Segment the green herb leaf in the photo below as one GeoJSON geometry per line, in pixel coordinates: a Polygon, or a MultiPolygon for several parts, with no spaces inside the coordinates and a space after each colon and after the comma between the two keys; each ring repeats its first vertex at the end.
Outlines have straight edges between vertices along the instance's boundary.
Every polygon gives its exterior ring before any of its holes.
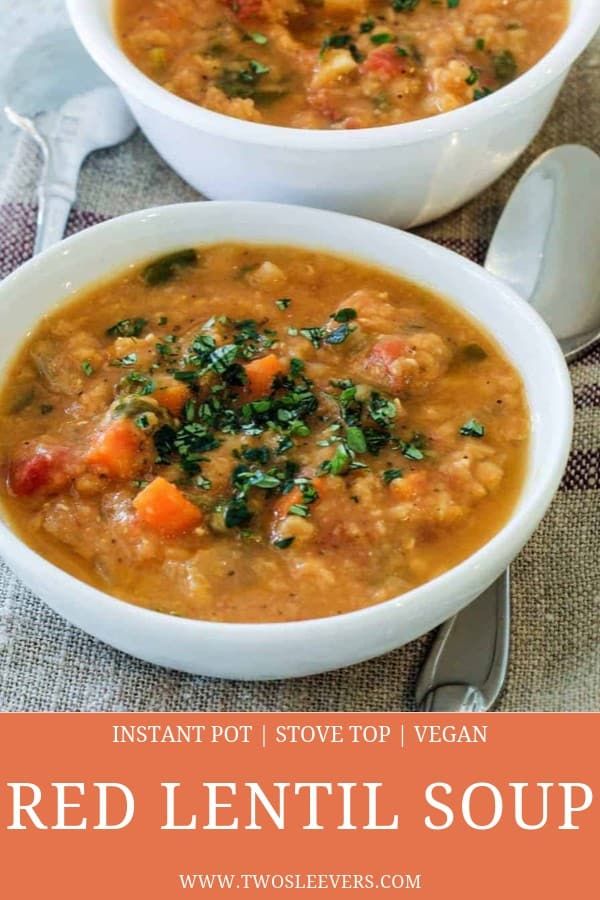
{"type": "Polygon", "coordinates": [[[418,4],[419,0],[392,0],[392,8],[397,12],[408,12],[414,10],[418,4]]]}
{"type": "Polygon", "coordinates": [[[331,345],[337,345],[343,343],[355,329],[344,322],[332,331],[324,333],[324,342],[331,345]]]}
{"type": "Polygon", "coordinates": [[[504,50],[497,54],[493,58],[493,63],[495,76],[500,82],[505,83],[514,79],[517,74],[517,64],[514,56],[510,50],[504,50]]]}
{"type": "Polygon", "coordinates": [[[294,537],[287,537],[289,538],[284,538],[273,541],[273,545],[279,549],[286,549],[290,547],[293,543],[295,539],[294,537]]]}
{"type": "Polygon", "coordinates": [[[250,40],[259,45],[264,45],[268,43],[268,37],[263,34],[259,32],[250,32],[243,37],[250,40]]]}
{"type": "Polygon", "coordinates": [[[176,275],[179,269],[197,265],[198,261],[198,255],[196,249],[185,249],[164,256],[156,260],[145,267],[142,272],[142,277],[147,286],[157,286],[171,281],[176,275]]]}
{"type": "Polygon", "coordinates": [[[89,360],[84,360],[81,365],[81,368],[83,372],[87,377],[91,377],[94,373],[94,369],[92,365],[89,360]]]}
{"type": "Polygon", "coordinates": [[[247,524],[252,518],[252,514],[247,505],[245,499],[234,499],[225,505],[223,512],[224,525],[228,528],[232,528],[247,524]]]}
{"type": "Polygon", "coordinates": [[[475,84],[479,78],[479,70],[471,66],[470,69],[469,76],[465,79],[465,83],[470,86],[475,84]]]}
{"type": "Polygon", "coordinates": [[[375,19],[370,16],[360,24],[359,28],[359,32],[362,34],[370,33],[374,28],[376,24],[375,19]]]}
{"type": "Polygon", "coordinates": [[[382,478],[384,483],[388,484],[395,480],[403,477],[403,473],[401,469],[397,468],[392,468],[385,470],[382,474],[382,478]]]}
{"type": "Polygon", "coordinates": [[[309,514],[309,510],[307,506],[303,504],[293,504],[288,511],[288,515],[294,515],[299,517],[306,518],[309,514]]]}
{"type": "Polygon", "coordinates": [[[373,44],[377,46],[393,42],[395,37],[391,34],[386,32],[379,32],[371,35],[370,40],[373,44]]]}
{"type": "Polygon", "coordinates": [[[460,4],[460,0],[447,0],[447,6],[449,9],[453,9],[457,8],[460,4]]]}
{"type": "Polygon", "coordinates": [[[132,319],[123,319],[107,329],[106,334],[112,337],[139,337],[145,327],[148,323],[146,319],[142,318],[136,318],[132,319]]]}
{"type": "Polygon", "coordinates": [[[286,310],[292,301],[290,298],[282,298],[275,301],[276,306],[282,311],[286,310]]]}
{"type": "Polygon", "coordinates": [[[349,448],[356,453],[363,453],[367,452],[367,444],[364,432],[361,428],[354,426],[347,428],[346,435],[346,441],[349,448]]]}
{"type": "Polygon", "coordinates": [[[485,433],[485,426],[479,422],[474,418],[472,418],[462,426],[459,430],[460,435],[478,438],[484,437],[485,433]]]}
{"type": "Polygon", "coordinates": [[[355,309],[347,307],[345,307],[332,314],[331,318],[340,323],[344,323],[348,322],[357,318],[357,313],[355,309]]]}

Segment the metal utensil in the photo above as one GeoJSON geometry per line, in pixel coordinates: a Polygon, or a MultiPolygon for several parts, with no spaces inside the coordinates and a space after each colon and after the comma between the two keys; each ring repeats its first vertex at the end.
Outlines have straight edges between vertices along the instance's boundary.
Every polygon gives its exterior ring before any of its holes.
{"type": "MultiPolygon", "coordinates": [[[[568,361],[573,360],[600,338],[600,157],[586,147],[566,145],[549,151],[537,159],[518,182],[496,227],[485,262],[486,269],[507,283],[534,306],[553,330],[568,361]]],[[[456,712],[488,710],[494,705],[503,687],[509,659],[510,609],[509,574],[507,570],[471,604],[440,627],[417,683],[416,700],[420,710],[456,712]]]]}
{"type": "Polygon", "coordinates": [[[136,128],[135,122],[121,96],[84,51],[73,31],[65,30],[52,33],[33,43],[17,58],[6,79],[5,92],[5,113],[11,122],[28,133],[40,146],[43,156],[43,166],[38,190],[39,198],[37,230],[34,254],[39,253],[62,238],[75,196],[81,164],[92,151],[113,146],[128,139],[136,128]]]}

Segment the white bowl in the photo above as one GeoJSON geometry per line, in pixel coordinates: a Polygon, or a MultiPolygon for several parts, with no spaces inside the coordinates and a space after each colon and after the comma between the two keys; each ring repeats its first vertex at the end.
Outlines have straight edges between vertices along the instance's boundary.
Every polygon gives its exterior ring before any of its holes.
{"type": "Polygon", "coordinates": [[[532,434],[528,469],[520,500],[509,522],[496,536],[470,558],[438,578],[393,600],[341,616],[279,624],[226,624],[175,618],[122,602],[76,580],[35,553],[0,521],[0,553],[28,586],[68,620],[115,647],[149,661],[189,672],[230,678],[259,679],[299,676],[348,665],[389,651],[421,635],[459,610],[494,580],[523,547],[544,514],[558,486],[570,446],[572,411],[570,380],[559,346],[539,316],[508,287],[465,258],[427,241],[372,222],[320,210],[263,203],[200,203],[172,206],[135,213],[86,230],[35,258],[0,284],[0,372],[42,314],[94,282],[147,259],[186,246],[230,240],[307,246],[364,260],[421,283],[446,296],[493,334],[523,377],[532,419],[532,434]]]}
{"type": "Polygon", "coordinates": [[[112,26],[112,0],[67,0],[67,8],[79,37],[95,61],[120,88],[140,126],[160,154],[184,179],[212,200],[264,200],[293,203],[337,210],[408,228],[436,218],[461,205],[499,177],[531,142],[546,118],[572,64],[600,27],[599,0],[572,0],[571,24],[556,45],[536,66],[492,96],[455,111],[420,121],[371,129],[341,131],[303,130],[246,122],[201,108],[166,91],[140,72],[119,48],[112,26]]]}

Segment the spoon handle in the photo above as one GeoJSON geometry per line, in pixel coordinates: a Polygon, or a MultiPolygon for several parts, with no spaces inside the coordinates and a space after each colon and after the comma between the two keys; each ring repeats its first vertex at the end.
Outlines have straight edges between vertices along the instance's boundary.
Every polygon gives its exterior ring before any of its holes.
{"type": "Polygon", "coordinates": [[[44,159],[43,169],[38,191],[39,200],[37,222],[37,230],[34,248],[34,256],[61,240],[64,234],[71,208],[76,198],[77,183],[79,174],[79,164],[73,164],[73,160],[65,158],[60,146],[55,145],[51,140],[40,142],[44,159]]]}
{"type": "Polygon", "coordinates": [[[421,711],[438,712],[488,711],[498,698],[505,679],[509,655],[510,629],[510,590],[509,573],[507,569],[496,581],[463,610],[440,627],[418,680],[416,691],[416,699],[421,711]]]}

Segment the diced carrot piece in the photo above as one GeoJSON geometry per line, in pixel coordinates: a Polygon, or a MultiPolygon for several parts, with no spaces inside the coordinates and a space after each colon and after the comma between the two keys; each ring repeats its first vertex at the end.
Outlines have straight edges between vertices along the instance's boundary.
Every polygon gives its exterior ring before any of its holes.
{"type": "MultiPolygon", "coordinates": [[[[292,506],[304,503],[303,494],[300,486],[295,485],[288,493],[281,496],[275,504],[275,516],[279,519],[285,518],[288,514],[292,506]]],[[[311,479],[311,483],[319,495],[322,496],[326,480],[325,478],[319,477],[311,479]]]]}
{"type": "Polygon", "coordinates": [[[244,366],[248,381],[245,387],[245,392],[253,399],[267,395],[270,391],[274,380],[276,376],[284,372],[284,367],[280,359],[274,353],[252,361],[244,366]]]}
{"type": "Polygon", "coordinates": [[[174,379],[169,379],[159,383],[154,393],[155,399],[172,414],[176,416],[180,414],[185,404],[190,397],[190,393],[189,389],[185,384],[174,379]]]}
{"type": "Polygon", "coordinates": [[[201,510],[185,497],[183,493],[173,484],[161,477],[157,477],[145,488],[139,493],[133,501],[139,520],[152,529],[166,535],[175,535],[184,533],[199,525],[203,517],[201,510]]]}
{"type": "Polygon", "coordinates": [[[405,477],[393,480],[390,484],[390,490],[397,499],[404,500],[415,500],[426,491],[429,480],[429,476],[427,472],[412,472],[405,477]]]}
{"type": "Polygon", "coordinates": [[[143,434],[129,419],[122,418],[114,421],[102,432],[98,436],[94,445],[87,454],[86,459],[87,464],[101,473],[117,479],[124,479],[132,477],[138,470],[144,441],[143,434]]]}
{"type": "Polygon", "coordinates": [[[405,73],[408,70],[410,61],[407,57],[399,55],[395,47],[389,44],[378,48],[371,52],[361,67],[361,72],[366,73],[372,73],[384,78],[389,79],[405,73]]]}

